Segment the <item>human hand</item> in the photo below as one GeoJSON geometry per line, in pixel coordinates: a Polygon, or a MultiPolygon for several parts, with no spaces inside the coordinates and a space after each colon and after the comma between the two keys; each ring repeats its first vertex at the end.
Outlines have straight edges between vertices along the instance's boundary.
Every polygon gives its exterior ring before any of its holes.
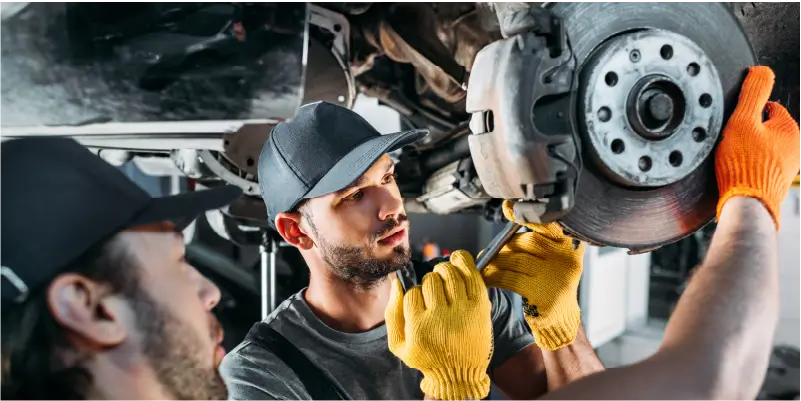
{"type": "Polygon", "coordinates": [[[784,107],[777,103],[768,101],[776,77],[769,67],[757,66],[750,68],[741,90],[738,104],[722,134],[723,138],[715,153],[715,166],[720,196],[717,208],[717,215],[719,219],[724,204],[733,197],[742,196],[756,198],[762,201],[771,215],[778,231],[780,219],[780,206],[799,171],[799,127],[784,107]],[[768,118],[764,123],[762,113],[767,104],[768,118]]]}
{"type": "Polygon", "coordinates": [[[422,280],[422,285],[415,286],[404,294],[400,281],[394,277],[390,298],[385,314],[390,351],[410,367],[420,370],[424,376],[420,388],[427,396],[442,400],[457,399],[482,399],[489,394],[490,380],[487,372],[493,349],[493,338],[491,316],[491,304],[485,284],[475,265],[473,258],[468,252],[460,250],[450,255],[450,262],[439,263],[432,272],[425,275],[422,280]]]}
{"type": "MultiPolygon", "coordinates": [[[[580,323],[580,310],[577,297],[578,285],[582,273],[584,248],[582,243],[574,250],[572,239],[564,235],[562,228],[556,223],[544,224],[527,224],[520,223],[534,231],[515,235],[482,272],[487,286],[503,288],[514,292],[522,296],[525,319],[534,333],[535,340],[539,347],[546,350],[555,350],[571,343],[576,337],[580,323]]],[[[505,201],[503,205],[504,215],[510,220],[514,220],[513,201],[505,201]]]]}

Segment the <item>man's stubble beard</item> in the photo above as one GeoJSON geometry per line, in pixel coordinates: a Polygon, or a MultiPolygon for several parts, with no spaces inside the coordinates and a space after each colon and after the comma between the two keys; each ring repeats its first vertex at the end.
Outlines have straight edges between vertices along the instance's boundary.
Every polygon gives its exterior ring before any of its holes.
{"type": "MultiPolygon", "coordinates": [[[[315,243],[321,251],[322,258],[328,265],[330,270],[340,279],[355,289],[362,291],[367,291],[375,287],[386,279],[390,274],[403,268],[410,263],[411,255],[411,250],[409,246],[404,244],[393,247],[391,256],[387,259],[378,260],[370,251],[372,247],[345,246],[330,244],[320,234],[310,219],[308,219],[309,225],[316,239],[315,243]]],[[[392,230],[395,226],[408,219],[405,215],[401,215],[398,219],[388,222],[384,228],[370,239],[370,244],[374,244],[376,239],[392,230]]]]}
{"type": "Polygon", "coordinates": [[[198,334],[170,312],[162,307],[148,294],[141,290],[134,301],[137,323],[144,336],[142,346],[142,351],[154,370],[157,378],[169,394],[176,399],[227,399],[228,392],[216,366],[209,367],[198,359],[205,357],[209,360],[213,358],[212,350],[208,351],[207,356],[203,354],[204,346],[198,334]]]}

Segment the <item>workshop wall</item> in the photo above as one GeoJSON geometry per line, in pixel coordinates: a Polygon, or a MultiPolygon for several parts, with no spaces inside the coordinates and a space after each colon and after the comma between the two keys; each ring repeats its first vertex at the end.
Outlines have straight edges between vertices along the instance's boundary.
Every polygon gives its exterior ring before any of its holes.
{"type": "Polygon", "coordinates": [[[778,238],[779,244],[780,290],[780,317],[773,343],[792,345],[799,348],[801,333],[801,298],[799,294],[801,290],[801,256],[799,252],[799,246],[801,242],[801,220],[800,216],[801,208],[799,201],[800,194],[798,189],[792,189],[782,205],[781,214],[781,224],[778,238]]]}

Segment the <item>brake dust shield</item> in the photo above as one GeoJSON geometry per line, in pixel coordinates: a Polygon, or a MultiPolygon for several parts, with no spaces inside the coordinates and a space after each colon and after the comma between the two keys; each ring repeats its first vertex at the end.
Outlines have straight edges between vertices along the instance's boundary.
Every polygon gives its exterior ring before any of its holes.
{"type": "Polygon", "coordinates": [[[579,69],[579,88],[576,115],[585,165],[579,177],[574,208],[560,221],[568,232],[591,243],[628,248],[635,252],[642,252],[679,240],[704,226],[714,218],[718,196],[714,170],[714,146],[727,119],[736,105],[739,89],[748,67],[757,63],[752,47],[735,17],[723,3],[551,3],[548,8],[564,22],[579,69]]]}

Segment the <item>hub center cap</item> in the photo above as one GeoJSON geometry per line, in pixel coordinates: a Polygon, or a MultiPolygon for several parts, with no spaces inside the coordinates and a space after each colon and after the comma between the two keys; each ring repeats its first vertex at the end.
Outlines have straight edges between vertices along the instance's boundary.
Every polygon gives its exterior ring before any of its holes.
{"type": "Polygon", "coordinates": [[[629,125],[634,128],[635,132],[646,139],[659,140],[672,135],[683,119],[685,110],[685,104],[682,91],[668,76],[654,74],[645,77],[635,84],[629,94],[626,106],[626,113],[629,125]]]}

